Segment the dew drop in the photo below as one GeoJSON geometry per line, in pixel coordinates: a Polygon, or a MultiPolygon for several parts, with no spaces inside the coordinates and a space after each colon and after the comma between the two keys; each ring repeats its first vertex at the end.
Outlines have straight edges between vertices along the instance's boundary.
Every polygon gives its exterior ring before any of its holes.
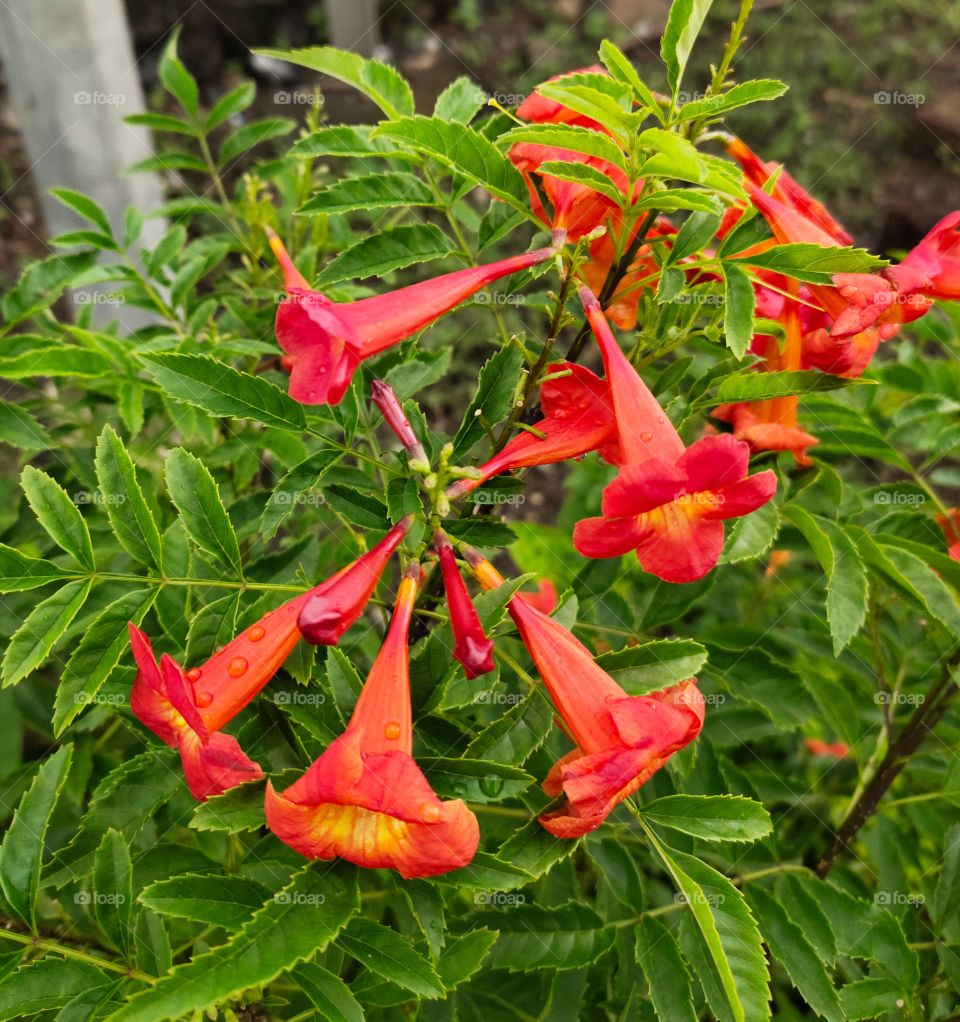
{"type": "Polygon", "coordinates": [[[663,415],[658,415],[657,418],[657,422],[658,424],[662,424],[666,421],[663,415]]]}
{"type": "Polygon", "coordinates": [[[441,811],[439,807],[432,804],[426,803],[421,808],[421,815],[424,821],[428,823],[434,823],[438,821],[441,815],[441,811]]]}
{"type": "Polygon", "coordinates": [[[209,706],[213,700],[213,695],[209,692],[199,692],[196,696],[195,700],[198,707],[203,708],[209,706]]]}
{"type": "Polygon", "coordinates": [[[186,672],[186,676],[188,680],[192,682],[196,682],[200,678],[202,673],[200,668],[192,668],[186,672]]]}
{"type": "Polygon", "coordinates": [[[503,788],[503,780],[495,775],[487,775],[480,780],[479,786],[481,790],[487,797],[494,798],[498,796],[503,788]]]}
{"type": "Polygon", "coordinates": [[[236,678],[240,677],[248,670],[248,661],[243,657],[235,657],[228,663],[227,671],[230,676],[236,678]]]}
{"type": "Polygon", "coordinates": [[[652,439],[652,434],[648,432],[644,432],[640,434],[640,439],[645,443],[649,443],[652,439]]]}
{"type": "Polygon", "coordinates": [[[605,703],[610,704],[617,700],[617,696],[611,693],[605,697],[605,703]]]}
{"type": "Polygon", "coordinates": [[[848,285],[840,288],[840,293],[843,297],[848,298],[853,297],[857,292],[857,288],[852,285],[848,285]]]}
{"type": "Polygon", "coordinates": [[[258,642],[265,636],[265,630],[261,625],[256,625],[251,627],[248,633],[248,639],[252,642],[258,642]]]}
{"type": "Polygon", "coordinates": [[[320,375],[325,375],[328,371],[326,367],[320,367],[318,371],[320,375]]]}
{"type": "Polygon", "coordinates": [[[314,390],[309,390],[308,393],[308,399],[312,401],[312,400],[316,398],[316,391],[314,390]]]}
{"type": "Polygon", "coordinates": [[[399,738],[402,730],[400,724],[397,722],[388,722],[384,728],[384,735],[387,740],[395,740],[399,738]]]}

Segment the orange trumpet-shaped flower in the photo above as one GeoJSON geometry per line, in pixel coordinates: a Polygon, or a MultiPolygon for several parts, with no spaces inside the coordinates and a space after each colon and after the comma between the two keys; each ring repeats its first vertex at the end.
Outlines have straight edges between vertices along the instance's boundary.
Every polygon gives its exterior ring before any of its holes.
{"type": "Polygon", "coordinates": [[[440,801],[412,757],[412,721],[409,682],[408,633],[420,569],[416,564],[402,579],[392,623],[343,735],[336,739],[297,782],[281,793],[268,783],[265,804],[267,823],[276,836],[307,858],[332,859],[339,856],[360,866],[395,868],[405,879],[437,875],[460,867],[471,861],[480,840],[477,820],[462,800],[440,801]]]}
{"type": "Polygon", "coordinates": [[[574,363],[558,362],[548,367],[548,375],[554,377],[543,382],[540,389],[540,404],[545,417],[534,424],[535,433],[525,431],[517,433],[500,452],[479,467],[477,477],[461,479],[447,490],[447,497],[453,499],[462,496],[496,475],[516,469],[557,462],[598,450],[607,461],[615,464],[621,461],[613,408],[606,382],[589,370],[574,363]],[[557,377],[558,372],[570,374],[557,377]]]}
{"type": "Polygon", "coordinates": [[[462,665],[468,678],[472,679],[494,669],[493,652],[494,644],[485,634],[477,612],[471,600],[459,571],[451,545],[445,534],[439,530],[435,536],[435,547],[439,559],[454,640],[454,656],[462,665]]]}
{"type": "MultiPolygon", "coordinates": [[[[857,377],[863,373],[881,342],[895,335],[900,324],[909,322],[925,314],[933,302],[921,293],[903,292],[885,275],[858,273],[842,273],[833,276],[833,286],[807,283],[806,287],[814,302],[826,313],[826,324],[806,331],[803,340],[803,358],[805,366],[842,376],[857,377]]],[[[745,184],[753,204],[769,223],[778,242],[782,244],[801,242],[836,248],[837,240],[819,225],[796,210],[752,185],[748,180],[745,184]]]]}
{"type": "MultiPolygon", "coordinates": [[[[798,396],[793,395],[760,401],[739,403],[719,406],[711,413],[713,417],[731,423],[734,436],[746,442],[752,451],[791,451],[798,465],[805,467],[812,463],[805,452],[820,441],[797,426],[798,396]]],[[[795,282],[784,283],[792,293],[790,300],[780,303],[779,318],[783,321],[786,335],[782,351],[776,337],[760,334],[753,339],[752,351],[763,356],[762,371],[798,370],[802,364],[802,339],[798,304],[795,298],[798,289],[795,282]]]]}
{"type": "MultiPolygon", "coordinates": [[[[548,795],[567,797],[563,808],[540,817],[541,824],[558,838],[577,838],[597,828],[615,807],[647,781],[675,753],[695,739],[701,731],[706,706],[694,678],[646,696],[629,696],[595,661],[589,650],[568,630],[530,605],[521,593],[508,602],[509,611],[547,689],[557,714],[576,748],[553,766],[543,785],[548,795]]],[[[504,581],[494,567],[472,550],[465,554],[484,588],[494,589],[504,581]]]]}
{"type": "Polygon", "coordinates": [[[248,705],[274,676],[302,636],[301,623],[305,610],[316,641],[334,642],[361,614],[389,558],[405,534],[412,519],[403,519],[376,547],[326,581],[266,614],[200,666],[184,671],[174,659],[165,653],[158,664],[148,636],[131,622],[129,626],[132,650],[138,669],[131,692],[131,708],[134,715],[168,745],[180,751],[188,786],[194,796],[201,800],[263,775],[258,765],[248,758],[234,738],[220,730],[248,705]]]}
{"type": "Polygon", "coordinates": [[[279,238],[271,230],[268,240],[283,270],[287,296],[277,309],[276,336],[286,355],[284,363],[290,370],[290,395],[306,404],[336,404],[341,400],[361,362],[406,339],[491,282],[551,258],[563,242],[558,232],[555,246],[447,274],[380,295],[345,303],[336,303],[310,287],[291,260],[279,238]]]}
{"type": "Polygon", "coordinates": [[[614,410],[623,464],[639,464],[656,456],[668,462],[674,461],[684,453],[684,445],[677,432],[652,393],[623,353],[614,337],[598,300],[588,288],[580,287],[579,294],[589,323],[600,348],[606,373],[606,380],[614,410]]]}
{"type": "Polygon", "coordinates": [[[724,520],[748,514],[770,500],[776,488],[776,475],[770,470],[748,477],[749,449],[747,444],[730,436],[707,436],[686,449],[678,433],[616,342],[594,295],[583,287],[579,293],[603,357],[614,409],[623,460],[619,475],[603,490],[602,517],[581,520],[574,529],[574,547],[585,557],[612,557],[634,551],[644,569],[671,583],[698,581],[715,565],[723,548],[724,520]]]}
{"type": "Polygon", "coordinates": [[[405,536],[413,520],[409,514],[389,531],[379,543],[352,563],[308,593],[301,607],[297,624],[303,636],[308,642],[318,645],[335,645],[343,634],[359,617],[368,602],[391,556],[405,536]]]}
{"type": "Polygon", "coordinates": [[[607,196],[584,184],[569,181],[541,171],[541,165],[554,161],[579,163],[599,171],[610,178],[611,182],[622,191],[626,188],[626,176],[616,167],[604,160],[574,151],[536,143],[517,143],[508,151],[508,157],[523,175],[528,187],[532,209],[538,218],[555,229],[562,229],[570,239],[577,240],[608,221],[619,222],[622,216],[621,207],[607,196]],[[552,212],[548,212],[541,203],[537,182],[551,204],[552,212]]]}
{"type": "MultiPolygon", "coordinates": [[[[598,129],[602,128],[598,122],[563,105],[558,101],[547,98],[534,91],[521,104],[516,111],[516,117],[536,123],[569,124],[598,129]]],[[[550,77],[547,82],[561,81],[570,75],[591,73],[606,74],[606,70],[600,64],[566,72],[550,77]]]]}
{"type": "Polygon", "coordinates": [[[761,189],[778,170],[773,193],[775,198],[791,207],[834,239],[834,244],[848,246],[853,244],[853,239],[823,204],[814,198],[779,164],[764,161],[739,139],[735,139],[727,146],[727,151],[741,166],[747,178],[756,188],[761,189]]]}
{"type": "Polygon", "coordinates": [[[901,292],[918,294],[931,299],[960,299],[960,211],[954,211],[939,221],[917,245],[912,249],[900,264],[886,269],[883,274],[901,292]]]}

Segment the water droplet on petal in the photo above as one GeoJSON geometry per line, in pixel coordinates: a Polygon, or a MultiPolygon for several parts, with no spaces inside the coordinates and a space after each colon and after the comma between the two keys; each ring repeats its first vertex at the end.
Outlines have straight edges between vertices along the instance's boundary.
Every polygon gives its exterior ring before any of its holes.
{"type": "Polygon", "coordinates": [[[203,708],[209,706],[213,700],[213,695],[209,692],[199,692],[196,696],[195,700],[198,707],[203,708]]]}
{"type": "Polygon", "coordinates": [[[658,415],[657,418],[657,422],[658,424],[662,424],[666,421],[663,415],[658,415]]]}
{"type": "Polygon", "coordinates": [[[261,625],[256,625],[251,627],[248,633],[248,639],[252,642],[258,642],[265,636],[265,630],[261,625]]]}
{"type": "Polygon", "coordinates": [[[228,663],[227,671],[230,676],[236,678],[240,677],[248,670],[248,662],[246,658],[242,657],[235,657],[228,663]]]}
{"type": "Polygon", "coordinates": [[[202,673],[199,668],[192,668],[186,672],[186,678],[192,682],[196,682],[200,678],[202,673]]]}
{"type": "Polygon", "coordinates": [[[426,803],[421,808],[421,815],[424,822],[430,823],[434,823],[438,821],[441,815],[441,809],[434,804],[426,803]]]}
{"type": "Polygon", "coordinates": [[[385,725],[384,732],[384,736],[389,740],[395,740],[399,738],[402,730],[400,724],[397,722],[390,722],[385,725]]]}
{"type": "Polygon", "coordinates": [[[308,399],[312,401],[312,400],[316,398],[316,390],[309,390],[308,393],[308,399]]]}
{"type": "Polygon", "coordinates": [[[649,443],[652,439],[652,434],[648,432],[644,432],[640,434],[640,439],[645,443],[649,443]]]}

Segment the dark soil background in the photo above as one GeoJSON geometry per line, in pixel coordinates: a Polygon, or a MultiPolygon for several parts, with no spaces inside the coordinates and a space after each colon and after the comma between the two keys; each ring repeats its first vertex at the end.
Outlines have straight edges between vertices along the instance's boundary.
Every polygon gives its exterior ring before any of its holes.
{"type": "MultiPolygon", "coordinates": [[[[766,157],[786,161],[794,175],[829,204],[863,244],[885,254],[909,247],[942,215],[960,205],[960,4],[932,4],[915,0],[758,0],[749,25],[748,41],[736,66],[737,77],[779,77],[791,85],[786,98],[735,114],[731,126],[766,157]]],[[[465,73],[508,103],[549,75],[595,61],[597,43],[607,35],[624,48],[655,87],[662,82],[657,46],[668,6],[667,0],[382,0],[376,54],[395,63],[413,83],[419,109],[429,111],[436,95],[454,78],[465,73]]],[[[208,105],[243,77],[255,77],[261,86],[255,116],[277,113],[301,118],[306,108],[283,101],[295,90],[311,93],[317,77],[288,66],[268,67],[251,59],[251,47],[312,45],[329,41],[323,4],[289,0],[170,0],[158,5],[126,0],[148,100],[155,106],[163,101],[155,73],[163,42],[174,25],[183,24],[180,53],[198,79],[208,105]]],[[[43,227],[15,121],[0,89],[0,286],[8,285],[25,262],[42,254],[43,227]]],[[[695,93],[707,80],[709,62],[718,60],[737,5],[730,0],[715,3],[692,59],[686,88],[695,93]]],[[[372,119],[375,111],[351,91],[329,81],[324,86],[327,115],[332,122],[372,119]]]]}

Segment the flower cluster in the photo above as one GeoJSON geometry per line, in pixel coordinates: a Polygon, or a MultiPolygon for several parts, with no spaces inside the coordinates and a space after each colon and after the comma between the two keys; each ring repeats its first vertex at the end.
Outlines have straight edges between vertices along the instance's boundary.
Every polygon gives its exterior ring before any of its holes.
{"type": "MultiPolygon", "coordinates": [[[[715,568],[724,544],[724,522],[750,514],[774,498],[778,479],[772,469],[749,474],[750,452],[789,451],[802,466],[817,439],[798,426],[796,396],[716,407],[712,415],[733,429],[685,441],[610,328],[633,329],[643,290],[653,287],[678,228],[658,214],[626,215],[643,188],[611,160],[539,143],[516,142],[507,154],[528,185],[532,211],[552,232],[551,245],[357,301],[338,303],[310,287],[273,231],[268,239],[283,271],[286,295],[276,314],[276,333],[293,398],[307,404],[340,403],[360,365],[421,330],[493,281],[560,256],[566,287],[575,281],[603,377],[571,359],[538,363],[540,420],[524,425],[480,466],[452,466],[453,446],[443,448],[436,467],[392,389],[375,379],[370,397],[406,452],[408,470],[428,500],[429,512],[404,517],[363,555],[317,586],[267,614],[201,665],[186,670],[166,653],[157,662],[147,635],[131,623],[131,644],[138,668],[131,700],[134,715],[181,755],[189,791],[200,800],[264,775],[225,728],[273,678],[298,641],[334,646],[362,615],[395,552],[403,562],[391,622],[345,729],[298,780],[281,792],[266,782],[265,819],[275,835],[305,856],[395,869],[405,878],[437,875],[468,864],[479,846],[478,820],[463,800],[440,799],[415,759],[409,671],[410,628],[433,568],[444,592],[453,639],[452,654],[470,680],[494,669],[495,652],[461,573],[466,567],[484,590],[498,589],[505,580],[488,560],[443,529],[452,505],[498,475],[596,453],[617,471],[600,499],[599,515],[576,523],[573,546],[588,559],[634,554],[643,570],[669,583],[693,583],[715,568]],[[576,181],[559,164],[590,168],[576,181]]],[[[627,694],[570,631],[550,616],[558,596],[548,581],[538,594],[514,593],[506,606],[537,670],[560,725],[574,746],[545,776],[544,791],[559,801],[539,818],[544,828],[561,839],[588,834],[702,730],[705,705],[694,678],[642,697],[627,694]]],[[[945,218],[900,264],[876,273],[839,273],[828,283],[808,283],[758,267],[750,273],[759,314],[781,325],[784,337],[759,332],[751,343],[759,371],[813,369],[846,376],[862,374],[878,345],[941,298],[960,298],[960,212],[945,218]]],[[[786,174],[734,140],[727,150],[740,166],[747,200],[731,205],[716,234],[721,243],[753,217],[763,217],[774,236],[736,254],[745,266],[775,244],[849,245],[851,239],[828,211],[786,174]]],[[[597,121],[536,93],[517,109],[521,120],[608,134],[597,121]]],[[[942,522],[953,556],[960,556],[956,515],[942,522]]],[[[688,283],[711,278],[677,258],[688,283]]]]}

